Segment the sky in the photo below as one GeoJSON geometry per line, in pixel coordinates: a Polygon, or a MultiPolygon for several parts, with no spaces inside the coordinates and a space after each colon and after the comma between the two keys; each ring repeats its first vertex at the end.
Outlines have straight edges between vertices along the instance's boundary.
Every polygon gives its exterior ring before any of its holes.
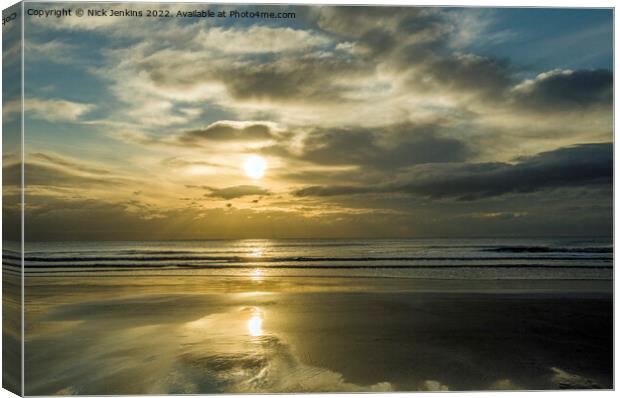
{"type": "MultiPolygon", "coordinates": [[[[612,235],[613,101],[613,12],[607,9],[583,9],[253,6],[209,6],[213,11],[252,10],[295,12],[295,17],[280,19],[84,17],[45,18],[25,17],[25,105],[26,235],[28,240],[95,240],[394,237],[608,236],[612,235]],[[265,163],[264,176],[255,179],[243,167],[251,156],[265,163]]],[[[169,5],[85,4],[84,8],[187,11],[200,6],[173,4],[169,5]]],[[[17,118],[19,108],[7,103],[3,113],[8,124],[17,118]]],[[[5,153],[5,174],[19,164],[5,153]]],[[[8,60],[16,49],[5,46],[3,57],[8,60]]]]}

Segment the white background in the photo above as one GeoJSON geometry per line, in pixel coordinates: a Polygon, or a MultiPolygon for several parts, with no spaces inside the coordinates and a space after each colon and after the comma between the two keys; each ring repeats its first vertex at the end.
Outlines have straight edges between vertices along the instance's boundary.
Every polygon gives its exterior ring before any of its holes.
{"type": "MultiPolygon", "coordinates": [[[[283,1],[228,0],[219,2],[197,1],[194,3],[235,3],[246,4],[250,3],[271,4],[365,4],[392,5],[424,5],[447,6],[477,6],[498,7],[521,6],[546,7],[615,7],[615,2],[608,0],[592,0],[588,1],[576,0],[547,0],[543,1],[529,0],[514,1],[504,0],[479,0],[475,1],[453,0],[438,1],[434,0],[358,0],[331,0],[311,1],[295,0],[283,1]]],[[[588,391],[522,392],[482,392],[460,393],[400,393],[366,394],[362,396],[383,397],[411,397],[420,398],[437,397],[437,394],[450,394],[450,396],[468,398],[480,397],[493,398],[540,397],[557,398],[566,396],[575,398],[583,396],[596,397],[610,397],[616,394],[612,391],[588,391]]],[[[359,396],[359,394],[305,394],[309,396],[319,398],[333,397],[344,398],[359,396]]],[[[618,332],[616,325],[618,318],[618,307],[614,304],[614,341],[617,342],[618,332]]],[[[614,160],[614,187],[617,182],[620,169],[619,163],[614,160]]],[[[14,0],[0,0],[1,8],[4,9],[17,2],[14,0]]],[[[266,394],[262,397],[295,397],[295,394],[266,394]]],[[[15,395],[0,388],[0,398],[16,397],[15,395]]],[[[618,226],[616,213],[614,210],[614,237],[618,232],[618,226]]],[[[614,25],[614,54],[619,37],[614,25]]],[[[614,379],[618,381],[618,367],[614,366],[614,379]]],[[[614,209],[618,207],[619,199],[614,194],[614,209]]],[[[247,398],[248,395],[224,395],[231,398],[242,397],[247,398]]],[[[618,347],[615,343],[614,352],[614,358],[618,357],[618,347]]],[[[614,100],[614,115],[617,114],[618,104],[614,100]]],[[[142,2],[153,3],[157,1],[134,0],[130,2],[142,2]]],[[[614,76],[618,76],[617,69],[614,56],[614,76]]],[[[166,3],[178,2],[185,3],[190,1],[183,1],[167,0],[166,3]]],[[[618,84],[614,78],[614,92],[617,92],[618,84]]],[[[614,258],[616,258],[617,252],[614,238],[614,258]]],[[[614,156],[618,145],[614,142],[614,156]]],[[[614,286],[618,274],[614,273],[614,286]]],[[[616,119],[614,121],[614,132],[617,127],[616,119]]],[[[89,0],[82,0],[81,2],[89,2],[89,0]]],[[[0,92],[2,82],[0,78],[0,92]]],[[[0,242],[2,235],[0,230],[0,242]]]]}

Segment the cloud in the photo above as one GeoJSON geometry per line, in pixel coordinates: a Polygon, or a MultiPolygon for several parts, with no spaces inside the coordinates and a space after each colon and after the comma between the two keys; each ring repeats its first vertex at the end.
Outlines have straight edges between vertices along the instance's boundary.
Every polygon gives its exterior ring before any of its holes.
{"type": "Polygon", "coordinates": [[[511,64],[506,60],[484,57],[473,54],[465,53],[467,54],[458,53],[453,55],[440,58],[428,63],[424,70],[427,76],[433,76],[433,83],[446,89],[484,94],[486,99],[493,99],[502,94],[512,81],[511,64]]]}
{"type": "Polygon", "coordinates": [[[356,165],[364,168],[385,169],[395,169],[416,164],[443,162],[452,162],[463,161],[472,153],[472,149],[463,141],[453,138],[442,136],[437,125],[430,124],[426,125],[401,124],[377,127],[373,129],[367,128],[349,128],[317,129],[313,131],[304,139],[301,154],[294,154],[277,145],[265,148],[264,152],[292,157],[320,165],[356,165]]]}
{"type": "Polygon", "coordinates": [[[244,29],[213,27],[200,33],[196,38],[195,43],[199,43],[207,49],[217,52],[233,54],[280,53],[289,51],[296,52],[306,51],[314,47],[325,46],[331,42],[327,37],[310,31],[285,27],[252,26],[244,29]]]}
{"type": "MultiPolygon", "coordinates": [[[[255,143],[284,140],[286,135],[276,123],[264,121],[232,121],[224,120],[211,123],[207,127],[190,130],[186,130],[162,136],[153,136],[137,130],[115,129],[109,132],[110,136],[123,141],[144,145],[176,146],[193,147],[208,145],[232,143],[255,143]]],[[[173,162],[172,159],[167,159],[168,165],[176,167],[182,166],[179,161],[173,162]]],[[[191,164],[183,164],[187,167],[191,164]]]]}
{"type": "Polygon", "coordinates": [[[110,174],[110,171],[105,169],[91,166],[84,163],[71,160],[57,155],[42,153],[33,153],[27,155],[27,159],[31,161],[33,160],[47,163],[52,165],[64,167],[74,171],[89,173],[93,174],[102,175],[110,174]]]}
{"type": "MultiPolygon", "coordinates": [[[[100,185],[105,186],[115,185],[119,183],[117,179],[106,176],[98,177],[75,174],[61,169],[41,164],[31,163],[24,164],[24,178],[26,187],[39,186],[62,187],[73,187],[80,188],[96,186],[100,185]]],[[[19,163],[3,167],[3,173],[5,177],[5,183],[10,185],[15,184],[19,184],[19,180],[21,173],[19,163]]]]}
{"type": "MultiPolygon", "coordinates": [[[[111,86],[118,96],[132,108],[128,115],[152,124],[156,121],[159,125],[163,125],[165,120],[148,121],[153,112],[143,108],[149,103],[152,109],[158,103],[159,113],[172,117],[173,103],[190,100],[210,101],[221,106],[236,108],[242,105],[234,101],[291,101],[305,103],[319,100],[334,102],[345,97],[348,77],[362,75],[360,68],[372,69],[355,59],[334,57],[334,51],[327,49],[312,49],[327,43],[325,36],[320,33],[289,28],[254,27],[246,29],[225,29],[216,27],[192,26],[189,48],[181,50],[173,47],[163,46],[161,41],[148,36],[128,48],[110,50],[106,52],[110,62],[109,66],[99,69],[98,74],[113,82],[111,86]],[[196,39],[211,36],[225,36],[228,50],[221,51],[220,41],[196,39]],[[283,34],[279,40],[257,40],[247,33],[254,33],[267,37],[283,34]],[[278,48],[287,48],[275,56],[269,54],[278,48]]],[[[186,37],[188,28],[176,26],[168,30],[170,36],[186,37]]]]}
{"type": "Polygon", "coordinates": [[[552,367],[550,368],[553,373],[551,380],[559,389],[598,389],[602,388],[597,382],[589,378],[568,372],[556,367],[552,367]]]}
{"type": "Polygon", "coordinates": [[[73,55],[75,50],[74,46],[58,40],[53,40],[40,43],[31,40],[25,41],[25,57],[31,62],[42,60],[50,61],[61,64],[74,64],[78,62],[73,55]]]}
{"type": "Polygon", "coordinates": [[[497,21],[497,11],[490,8],[468,9],[456,9],[447,10],[447,17],[454,28],[450,32],[450,46],[454,48],[464,48],[474,44],[477,46],[498,45],[510,40],[518,36],[517,32],[507,29],[497,30],[493,29],[497,21]]]}
{"type": "Polygon", "coordinates": [[[470,200],[501,195],[509,193],[524,193],[562,187],[581,187],[595,185],[610,185],[613,177],[613,148],[611,144],[590,144],[558,149],[527,158],[514,165],[501,163],[471,164],[448,166],[436,173],[427,169],[418,175],[416,179],[402,187],[404,191],[438,198],[449,197],[470,200]]]}
{"type": "Polygon", "coordinates": [[[25,111],[27,115],[31,111],[34,117],[54,122],[61,121],[75,121],[93,109],[94,105],[56,99],[45,99],[29,98],[25,100],[25,111]]]}
{"type": "MultiPolygon", "coordinates": [[[[532,192],[528,197],[558,205],[560,195],[572,194],[571,206],[585,208],[592,225],[603,225],[608,209],[590,210],[609,193],[608,153],[598,147],[575,144],[610,142],[612,134],[611,70],[552,70],[535,76],[516,59],[500,58],[492,54],[519,54],[522,42],[514,52],[496,45],[514,33],[501,30],[493,11],[404,7],[295,7],[296,21],[267,21],[236,24],[175,18],[137,24],[129,18],[64,18],[57,24],[36,20],[28,50],[45,62],[58,62],[58,54],[88,52],[90,41],[97,41],[99,57],[83,57],[74,69],[95,76],[92,94],[106,101],[94,121],[82,93],[66,93],[68,98],[82,103],[52,99],[29,102],[31,116],[53,122],[79,121],[84,129],[92,127],[124,142],[121,175],[98,173],[99,166],[120,156],[97,151],[98,159],[82,163],[61,154],[32,154],[28,159],[35,167],[32,181],[58,181],[63,193],[117,203],[118,221],[129,208],[142,219],[156,212],[166,219],[155,232],[154,223],[132,230],[139,235],[182,236],[167,227],[184,222],[197,226],[191,236],[200,236],[205,228],[216,237],[230,218],[237,224],[226,236],[259,235],[273,227],[281,237],[291,235],[291,213],[296,213],[299,236],[366,233],[411,234],[422,217],[424,230],[441,235],[443,231],[473,225],[486,232],[486,225],[503,221],[524,225],[544,212],[518,202],[520,192],[532,192]],[[260,186],[249,185],[240,166],[249,152],[264,155],[270,164],[269,178],[260,186]],[[118,189],[94,189],[98,179],[127,181],[130,174],[141,183],[139,196],[127,183],[118,189]],[[121,200],[129,196],[154,204],[148,212],[121,200]],[[221,208],[216,218],[194,221],[205,208],[221,208]],[[74,31],[65,45],[57,40],[60,29],[74,31]],[[318,220],[314,232],[301,229],[312,216],[318,220]],[[435,230],[432,219],[451,218],[435,230]],[[267,207],[281,225],[265,218],[267,207]],[[244,198],[228,209],[224,200],[244,198]],[[245,225],[261,218],[252,231],[245,225]],[[266,194],[258,206],[248,203],[266,194]],[[242,213],[244,206],[257,212],[242,213]]],[[[9,102],[4,111],[16,115],[21,104],[9,102]]],[[[562,210],[556,210],[554,227],[561,226],[562,210]]],[[[576,211],[566,223],[580,224],[576,211]]],[[[32,190],[56,193],[48,186],[32,190]]],[[[52,78],[45,87],[56,87],[52,78]]],[[[116,234],[111,223],[108,236],[116,234]]]]}
{"type": "Polygon", "coordinates": [[[229,95],[235,99],[246,100],[292,101],[298,103],[308,103],[323,102],[334,103],[347,100],[347,94],[355,85],[355,79],[372,74],[372,66],[355,59],[345,59],[331,56],[327,53],[311,53],[301,56],[292,57],[282,56],[270,62],[258,62],[228,63],[224,68],[216,70],[210,73],[213,78],[222,82],[225,86],[229,95]]]}
{"type": "Polygon", "coordinates": [[[295,195],[300,197],[315,196],[328,196],[347,195],[364,194],[385,192],[387,188],[383,187],[355,186],[347,185],[333,185],[331,186],[313,186],[307,187],[294,191],[295,195]]]}
{"type": "Polygon", "coordinates": [[[487,14],[483,20],[479,11],[458,12],[454,10],[447,10],[428,8],[387,8],[380,10],[370,7],[331,7],[322,11],[318,19],[318,25],[322,28],[342,36],[357,47],[366,49],[362,54],[366,63],[386,66],[396,73],[396,77],[401,74],[407,76],[408,83],[406,87],[430,93],[438,89],[460,93],[469,93],[482,96],[489,95],[496,97],[509,87],[513,77],[513,68],[508,60],[482,56],[470,53],[454,52],[454,48],[458,48],[484,34],[493,17],[487,14]],[[469,25],[455,22],[468,20],[469,25]],[[474,24],[477,28],[471,29],[474,24]]]}
{"type": "MultiPolygon", "coordinates": [[[[81,240],[118,239],[125,240],[140,239],[151,240],[176,238],[181,239],[201,239],[276,238],[334,236],[372,235],[377,229],[364,227],[370,225],[381,226],[385,221],[384,214],[366,214],[369,220],[360,220],[360,213],[352,215],[342,210],[330,206],[330,217],[313,217],[306,212],[280,209],[229,208],[224,206],[216,208],[205,208],[203,203],[183,203],[183,207],[167,206],[142,206],[134,200],[135,195],[131,195],[132,200],[117,200],[87,199],[71,196],[55,196],[30,192],[28,196],[28,205],[25,230],[28,240],[81,240]],[[346,226],[341,222],[342,218],[346,219],[346,226]],[[58,230],[58,225],[64,226],[58,230]]],[[[383,224],[383,231],[387,230],[383,224]]]]}
{"type": "Polygon", "coordinates": [[[181,133],[177,138],[178,141],[185,144],[194,144],[203,141],[261,141],[275,138],[273,130],[275,124],[267,122],[250,122],[228,121],[218,121],[203,129],[192,130],[181,133]]]}
{"type": "Polygon", "coordinates": [[[450,387],[438,381],[434,380],[425,380],[421,387],[420,388],[421,391],[450,391],[450,387]]]}
{"type": "Polygon", "coordinates": [[[21,41],[16,40],[10,45],[8,45],[9,41],[5,39],[6,44],[3,48],[2,57],[3,63],[7,64],[10,62],[16,62],[21,59],[22,45],[21,41]]]}
{"type": "Polygon", "coordinates": [[[225,188],[219,188],[203,187],[207,190],[211,192],[205,195],[206,196],[222,198],[227,200],[244,197],[244,196],[269,195],[270,191],[266,189],[256,186],[252,185],[240,185],[238,186],[233,186],[225,188]]]}
{"type": "Polygon", "coordinates": [[[400,42],[413,43],[421,43],[436,42],[452,29],[441,10],[436,8],[406,7],[383,7],[332,6],[320,8],[317,12],[316,23],[322,29],[347,39],[358,41],[374,54],[383,53],[394,48],[400,42]],[[388,41],[382,43],[382,39],[388,39],[388,41]]]}
{"type": "Polygon", "coordinates": [[[167,167],[177,168],[181,168],[197,166],[202,167],[230,167],[221,164],[200,160],[189,160],[173,157],[167,158],[161,161],[161,164],[167,167]]]}
{"type": "Polygon", "coordinates": [[[2,111],[4,120],[10,120],[16,115],[20,113],[22,109],[22,105],[21,98],[17,99],[10,100],[4,103],[2,111]]]}
{"type": "MultiPolygon", "coordinates": [[[[453,100],[463,99],[471,106],[480,105],[472,102],[472,95],[479,101],[509,107],[514,104],[528,104],[546,111],[555,111],[582,106],[598,101],[611,105],[612,73],[607,70],[552,71],[541,74],[535,79],[519,84],[519,74],[524,70],[509,59],[457,51],[474,41],[479,45],[483,40],[491,40],[488,31],[495,17],[492,12],[473,10],[461,11],[455,10],[395,8],[379,12],[373,8],[357,7],[332,7],[321,11],[317,22],[321,28],[341,36],[352,48],[366,48],[367,52],[361,52],[365,63],[388,66],[395,73],[394,78],[406,83],[404,87],[415,90],[419,94],[424,94],[431,103],[449,94],[453,100]],[[535,88],[529,96],[526,88],[535,88]],[[512,98],[521,93],[523,98],[512,98]]],[[[515,32],[503,30],[493,33],[492,41],[496,43],[514,36],[515,32]]]]}
{"type": "MultiPolygon", "coordinates": [[[[70,122],[77,121],[79,118],[93,109],[94,105],[75,102],[58,99],[27,98],[24,102],[24,106],[26,117],[31,117],[46,120],[52,122],[70,122]]],[[[10,119],[21,112],[22,106],[21,99],[9,101],[3,108],[3,118],[10,119]]]]}
{"type": "Polygon", "coordinates": [[[613,148],[611,144],[591,144],[557,149],[524,159],[515,165],[503,164],[459,165],[441,176],[428,175],[418,183],[414,182],[404,189],[412,192],[425,194],[432,197],[456,197],[462,199],[473,199],[513,193],[535,192],[540,190],[564,187],[580,187],[596,185],[611,185],[613,176],[613,148]]]}
{"type": "MultiPolygon", "coordinates": [[[[25,153],[24,172],[24,181],[26,188],[38,188],[42,187],[54,189],[59,188],[72,188],[74,192],[90,193],[93,188],[102,187],[108,191],[112,185],[118,187],[125,184],[136,183],[136,180],[114,173],[110,170],[82,160],[73,159],[55,154],[38,152],[38,153],[25,153]]],[[[21,163],[6,163],[3,168],[5,179],[5,185],[20,184],[21,169],[21,163]]],[[[18,160],[12,156],[11,161],[18,160]]]]}
{"type": "Polygon", "coordinates": [[[527,80],[515,87],[513,91],[515,100],[522,106],[539,111],[557,111],[588,108],[594,106],[606,106],[610,111],[613,100],[613,75],[610,70],[555,70],[539,74],[535,79],[527,80]]]}
{"type": "Polygon", "coordinates": [[[306,187],[293,192],[298,196],[327,196],[384,193],[404,193],[436,198],[450,198],[464,200],[474,200],[498,196],[510,193],[529,193],[548,189],[572,187],[577,188],[596,186],[604,186],[611,187],[613,176],[613,144],[585,144],[542,153],[522,160],[517,164],[497,163],[423,165],[414,168],[412,172],[386,184],[373,186],[355,186],[343,185],[306,187]]]}
{"type": "MultiPolygon", "coordinates": [[[[98,75],[109,81],[109,88],[124,105],[114,116],[115,120],[127,121],[142,129],[176,125],[198,136],[201,131],[199,124],[221,118],[243,120],[274,120],[285,128],[361,126],[370,127],[391,122],[422,122],[429,113],[458,113],[471,116],[470,122],[496,115],[498,120],[507,120],[506,113],[514,118],[510,125],[515,126],[528,117],[527,95],[518,92],[524,69],[510,59],[472,53],[466,43],[477,42],[493,27],[494,32],[504,36],[512,32],[496,31],[495,14],[473,10],[457,11],[437,8],[317,7],[299,7],[299,25],[292,27],[261,25],[227,27],[199,24],[187,24],[170,21],[165,30],[149,25],[134,29],[128,46],[103,49],[104,63],[95,69],[98,75]],[[189,43],[183,50],[171,45],[172,40],[189,43]],[[192,112],[186,113],[182,109],[192,103],[192,112]],[[221,111],[227,115],[211,115],[221,111]],[[219,46],[223,40],[228,46],[219,46]]],[[[560,109],[546,107],[545,116],[550,121],[538,129],[549,135],[548,125],[563,123],[554,112],[560,109]]],[[[517,152],[513,146],[504,146],[505,158],[517,152]]],[[[592,134],[602,134],[600,124],[592,134]]],[[[587,114],[584,119],[591,120],[597,115],[587,114]]],[[[580,142],[593,142],[592,136],[580,142]]]]}

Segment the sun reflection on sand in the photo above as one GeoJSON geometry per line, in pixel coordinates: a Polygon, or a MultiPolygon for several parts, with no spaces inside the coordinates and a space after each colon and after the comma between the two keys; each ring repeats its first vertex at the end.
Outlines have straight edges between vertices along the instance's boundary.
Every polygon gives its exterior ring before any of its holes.
{"type": "Polygon", "coordinates": [[[252,316],[247,323],[249,334],[254,337],[259,337],[263,335],[262,324],[263,321],[261,311],[257,308],[255,308],[252,316]]]}
{"type": "Polygon", "coordinates": [[[250,256],[253,257],[258,257],[256,258],[262,257],[264,248],[255,248],[250,252],[250,256]]]}
{"type": "MultiPolygon", "coordinates": [[[[255,246],[250,249],[249,256],[254,258],[259,259],[263,256],[265,250],[265,246],[257,246],[259,245],[255,246]]],[[[263,279],[263,270],[260,268],[256,268],[251,272],[250,277],[250,279],[254,282],[261,282],[263,279]]]]}
{"type": "Polygon", "coordinates": [[[259,268],[257,268],[252,271],[251,278],[252,281],[261,281],[263,276],[263,270],[259,268]]]}

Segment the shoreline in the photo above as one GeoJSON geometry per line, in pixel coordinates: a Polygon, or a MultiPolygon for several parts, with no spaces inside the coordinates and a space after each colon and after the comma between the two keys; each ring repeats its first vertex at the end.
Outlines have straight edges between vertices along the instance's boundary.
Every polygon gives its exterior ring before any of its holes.
{"type": "Polygon", "coordinates": [[[156,286],[172,289],[181,288],[185,290],[197,289],[202,293],[223,293],[233,289],[231,292],[250,292],[254,291],[269,292],[283,292],[315,290],[324,291],[357,291],[367,289],[383,291],[410,291],[447,293],[451,292],[490,293],[532,293],[545,291],[563,293],[579,292],[584,293],[613,294],[614,279],[451,279],[364,275],[347,276],[337,275],[314,275],[310,271],[305,275],[265,275],[260,273],[245,275],[227,275],[215,274],[200,275],[190,274],[124,275],[29,275],[26,279],[26,289],[36,286],[44,289],[57,284],[61,285],[73,284],[76,279],[83,279],[83,283],[120,290],[124,287],[133,287],[139,290],[143,288],[148,291],[148,280],[158,281],[156,286]],[[351,285],[351,281],[359,281],[359,285],[351,285]]]}

